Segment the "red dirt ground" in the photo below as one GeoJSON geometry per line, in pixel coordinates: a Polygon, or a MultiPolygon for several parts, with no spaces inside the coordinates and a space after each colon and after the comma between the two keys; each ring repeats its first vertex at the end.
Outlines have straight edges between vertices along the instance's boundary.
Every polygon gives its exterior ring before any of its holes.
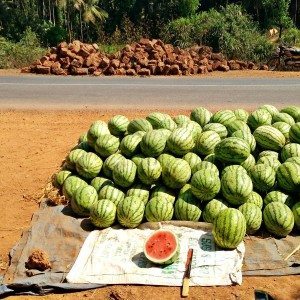
{"type": "MultiPolygon", "coordinates": [[[[91,122],[97,119],[107,120],[117,112],[110,111],[37,111],[1,110],[0,115],[0,156],[2,168],[0,175],[0,208],[2,220],[0,227],[0,274],[4,273],[8,263],[8,252],[19,239],[23,230],[28,228],[32,214],[38,209],[38,199],[43,193],[43,189],[51,175],[59,169],[60,164],[70,149],[76,142],[81,133],[87,130],[91,122]]],[[[224,300],[231,299],[250,300],[254,299],[254,289],[259,289],[267,291],[277,300],[287,300],[300,299],[300,276],[286,276],[282,277],[244,277],[242,286],[222,287],[194,287],[190,289],[190,295],[188,299],[220,299],[224,300]]],[[[133,299],[137,300],[152,299],[180,299],[180,288],[168,287],[134,286],[110,286],[95,290],[66,294],[53,294],[41,297],[43,299],[107,299],[118,300],[133,299]]],[[[140,110],[133,111],[122,111],[122,113],[131,118],[145,115],[149,112],[140,110]]],[[[8,299],[37,299],[32,296],[15,296],[8,299]]],[[[172,115],[179,113],[190,113],[187,111],[167,111],[172,115]]]]}

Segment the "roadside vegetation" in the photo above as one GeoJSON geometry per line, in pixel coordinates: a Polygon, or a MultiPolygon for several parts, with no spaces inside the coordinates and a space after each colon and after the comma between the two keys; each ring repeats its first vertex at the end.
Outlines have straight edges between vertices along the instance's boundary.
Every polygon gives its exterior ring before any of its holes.
{"type": "Polygon", "coordinates": [[[70,41],[78,39],[84,42],[98,42],[101,50],[108,53],[112,53],[119,50],[124,45],[138,40],[142,37],[158,38],[182,47],[188,47],[194,44],[203,44],[213,47],[215,51],[221,51],[229,58],[251,60],[256,62],[265,61],[271,54],[279,42],[289,46],[300,46],[300,9],[297,5],[297,0],[277,0],[275,6],[273,0],[258,0],[254,2],[247,0],[238,1],[180,0],[82,0],[58,0],[54,1],[36,0],[0,0],[0,68],[16,68],[24,66],[38,57],[50,47],[57,45],[60,41],[70,41]]]}

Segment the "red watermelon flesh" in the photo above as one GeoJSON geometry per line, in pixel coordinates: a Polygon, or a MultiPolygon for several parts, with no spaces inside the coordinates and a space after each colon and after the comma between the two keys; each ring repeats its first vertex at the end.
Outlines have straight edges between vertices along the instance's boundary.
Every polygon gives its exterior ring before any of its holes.
{"type": "Polygon", "coordinates": [[[179,245],[177,237],[172,231],[168,230],[160,229],[151,234],[147,239],[144,246],[144,253],[147,258],[152,262],[158,264],[170,264],[174,262],[178,258],[179,252],[179,245]]]}

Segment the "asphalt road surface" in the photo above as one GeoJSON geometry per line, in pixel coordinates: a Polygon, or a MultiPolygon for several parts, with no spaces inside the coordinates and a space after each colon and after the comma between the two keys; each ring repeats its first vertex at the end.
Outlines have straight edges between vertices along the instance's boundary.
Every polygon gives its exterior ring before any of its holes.
{"type": "Polygon", "coordinates": [[[296,104],[300,105],[300,80],[296,78],[227,78],[163,77],[141,78],[117,77],[78,77],[14,76],[9,77],[0,77],[0,108],[24,109],[41,108],[59,109],[92,108],[123,109],[145,109],[150,108],[181,109],[188,109],[203,105],[209,108],[232,108],[236,107],[253,108],[266,103],[272,104],[281,107],[287,105],[296,104]]]}

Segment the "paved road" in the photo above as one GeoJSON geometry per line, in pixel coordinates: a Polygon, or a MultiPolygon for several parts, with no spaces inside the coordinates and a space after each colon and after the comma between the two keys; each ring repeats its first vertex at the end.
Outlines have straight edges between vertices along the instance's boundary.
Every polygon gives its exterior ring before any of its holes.
{"type": "Polygon", "coordinates": [[[101,107],[122,109],[141,108],[192,108],[198,105],[204,105],[209,108],[224,107],[234,107],[241,106],[247,108],[252,108],[264,103],[269,103],[279,106],[291,104],[300,104],[300,80],[296,78],[287,78],[283,79],[277,78],[199,78],[187,77],[167,78],[157,77],[153,78],[87,77],[56,77],[34,76],[20,76],[16,77],[0,77],[0,108],[84,108],[101,107]]]}

